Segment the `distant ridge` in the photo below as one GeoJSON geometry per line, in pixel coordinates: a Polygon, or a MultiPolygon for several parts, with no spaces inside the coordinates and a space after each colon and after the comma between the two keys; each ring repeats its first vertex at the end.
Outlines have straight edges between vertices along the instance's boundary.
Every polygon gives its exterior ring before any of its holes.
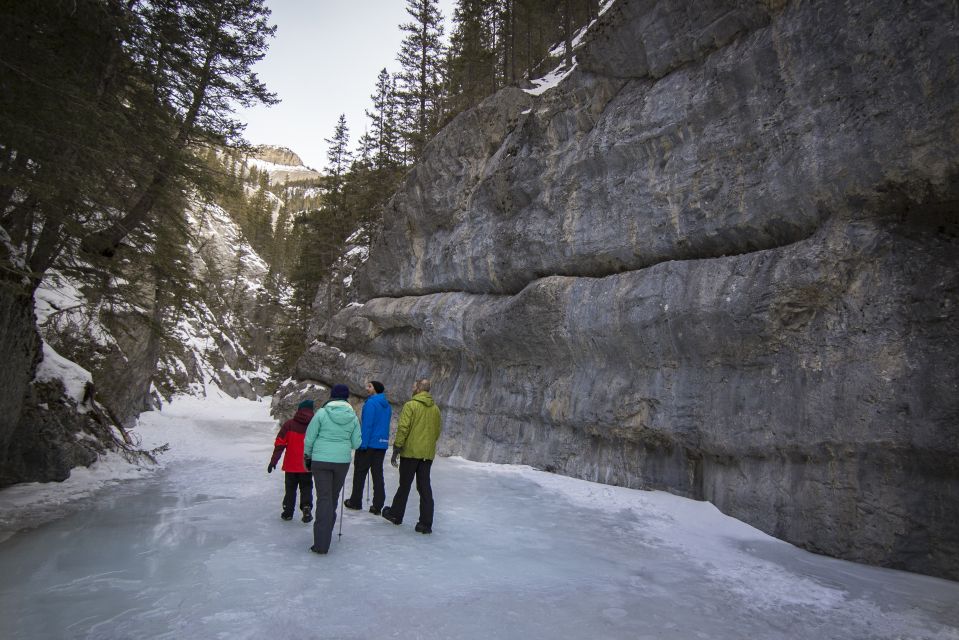
{"type": "Polygon", "coordinates": [[[322,173],[304,165],[302,160],[294,151],[285,147],[270,145],[261,145],[256,148],[253,154],[247,157],[246,162],[247,166],[255,166],[258,170],[267,172],[272,184],[283,184],[287,182],[320,178],[322,173]]]}

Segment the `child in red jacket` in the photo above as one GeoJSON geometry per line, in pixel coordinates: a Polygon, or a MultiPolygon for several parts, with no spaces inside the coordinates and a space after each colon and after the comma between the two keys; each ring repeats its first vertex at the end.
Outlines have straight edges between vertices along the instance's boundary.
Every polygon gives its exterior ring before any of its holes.
{"type": "Polygon", "coordinates": [[[312,489],[312,475],[304,466],[304,435],[314,414],[314,404],[312,400],[304,400],[299,404],[295,416],[284,423],[278,432],[272,457],[267,469],[268,473],[272,473],[286,448],[282,469],[285,473],[285,491],[281,516],[283,520],[292,520],[296,504],[297,488],[300,493],[300,507],[303,513],[302,520],[306,524],[312,521],[313,496],[312,489]]]}

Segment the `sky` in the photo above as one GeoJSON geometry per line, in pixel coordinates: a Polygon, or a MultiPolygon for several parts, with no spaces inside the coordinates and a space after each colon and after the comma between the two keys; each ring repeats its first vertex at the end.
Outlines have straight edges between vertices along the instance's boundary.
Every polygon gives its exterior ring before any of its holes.
{"type": "MultiPolygon", "coordinates": [[[[334,638],[512,639],[771,640],[826,638],[833,640],[956,640],[959,636],[959,582],[847,562],[803,551],[719,512],[713,505],[657,491],[640,491],[574,479],[522,466],[473,462],[458,458],[436,458],[432,472],[436,509],[432,535],[415,533],[419,500],[414,490],[400,527],[364,510],[340,512],[329,555],[311,554],[312,529],[299,518],[280,520],[284,478],[281,472],[266,473],[278,424],[269,415],[269,401],[234,400],[214,391],[208,399],[182,397],[141,417],[135,434],[147,448],[170,444],[158,467],[134,468],[111,456],[61,483],[15,485],[0,491],[0,637],[9,640],[48,638],[114,640],[133,638],[193,639],[334,638]]],[[[391,502],[399,474],[386,464],[387,503],[391,502]]]]}
{"type": "MultiPolygon", "coordinates": [[[[248,124],[245,138],[255,144],[270,144],[288,147],[298,154],[307,166],[321,171],[326,165],[326,138],[330,138],[340,114],[345,114],[353,147],[366,128],[365,110],[369,109],[377,75],[385,66],[391,73],[399,70],[396,60],[404,35],[398,26],[410,20],[404,0],[268,0],[267,4],[272,11],[271,22],[278,27],[267,55],[253,68],[263,82],[281,99],[281,103],[269,108],[261,106],[237,111],[237,117],[248,124]]],[[[455,0],[439,0],[447,38],[455,0]]]]}

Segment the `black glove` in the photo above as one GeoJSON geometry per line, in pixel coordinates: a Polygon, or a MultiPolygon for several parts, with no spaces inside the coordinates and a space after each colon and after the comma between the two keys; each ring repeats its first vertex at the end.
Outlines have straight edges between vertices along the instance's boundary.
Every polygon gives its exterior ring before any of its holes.
{"type": "Polygon", "coordinates": [[[398,458],[402,450],[402,448],[397,447],[394,445],[392,454],[390,462],[393,467],[398,467],[398,458]]]}
{"type": "Polygon", "coordinates": [[[312,461],[311,457],[305,454],[304,459],[304,465],[307,470],[310,470],[312,461]]]}
{"type": "Polygon", "coordinates": [[[276,467],[276,463],[272,462],[268,464],[267,471],[268,473],[272,473],[273,471],[276,467]]]}

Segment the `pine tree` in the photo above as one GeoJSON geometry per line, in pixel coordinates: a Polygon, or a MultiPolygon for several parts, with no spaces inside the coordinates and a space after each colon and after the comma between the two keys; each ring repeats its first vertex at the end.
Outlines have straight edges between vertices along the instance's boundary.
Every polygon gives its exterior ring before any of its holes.
{"type": "Polygon", "coordinates": [[[295,218],[293,226],[293,233],[296,240],[297,260],[291,276],[291,281],[294,287],[294,303],[301,308],[310,308],[318,286],[328,274],[342,247],[342,243],[351,230],[345,190],[351,158],[349,147],[349,131],[345,116],[341,114],[334,129],[332,137],[324,140],[328,143],[326,174],[323,186],[324,197],[320,207],[306,211],[295,218]]]}
{"type": "Polygon", "coordinates": [[[261,184],[254,195],[246,204],[244,220],[241,227],[247,239],[254,250],[263,257],[267,257],[273,238],[273,227],[272,223],[273,205],[267,194],[266,185],[261,184]]]}
{"type": "Polygon", "coordinates": [[[398,75],[400,96],[405,110],[405,120],[402,133],[414,158],[420,157],[423,147],[437,129],[441,118],[439,99],[442,90],[443,32],[442,17],[438,9],[436,0],[407,0],[407,12],[414,21],[399,26],[406,34],[398,57],[402,70],[398,75]]]}
{"type": "Polygon", "coordinates": [[[146,54],[156,51],[151,77],[155,95],[165,98],[171,116],[165,148],[149,169],[149,176],[121,219],[106,228],[84,238],[83,246],[89,252],[110,256],[129,231],[144,223],[164,190],[182,188],[182,178],[197,185],[210,178],[201,173],[203,166],[191,161],[191,150],[195,145],[226,144],[238,141],[244,125],[230,117],[236,105],[247,106],[256,102],[273,103],[277,100],[252,72],[252,66],[266,54],[268,40],[276,30],[267,23],[270,13],[263,0],[195,0],[185,5],[175,0],[167,0],[162,4],[173,9],[162,13],[162,20],[150,33],[162,40],[147,39],[146,54]]]}
{"type": "Polygon", "coordinates": [[[394,168],[402,164],[402,159],[399,136],[399,119],[397,95],[394,78],[383,68],[378,76],[374,93],[371,97],[372,103],[372,110],[367,110],[366,114],[370,121],[369,140],[365,142],[370,146],[372,164],[377,168],[394,168]]]}
{"type": "Polygon", "coordinates": [[[77,0],[73,3],[5,2],[0,31],[0,221],[15,243],[25,252],[30,271],[32,289],[38,286],[44,272],[57,260],[70,238],[81,234],[102,209],[121,206],[139,179],[142,162],[158,148],[152,132],[160,122],[148,128],[140,126],[143,121],[162,120],[140,80],[144,70],[134,62],[130,50],[137,28],[137,17],[118,1],[77,0]]]}
{"type": "Polygon", "coordinates": [[[343,207],[341,200],[344,180],[351,160],[351,154],[349,148],[349,131],[346,120],[345,114],[341,114],[335,127],[333,137],[323,140],[328,144],[326,173],[327,171],[326,194],[327,194],[325,207],[335,212],[341,211],[343,207]]]}
{"type": "Polygon", "coordinates": [[[5,4],[0,46],[0,221],[27,256],[34,289],[48,268],[76,249],[74,238],[82,238],[89,253],[110,255],[125,236],[156,219],[154,213],[171,211],[165,204],[188,187],[205,185],[210,179],[203,155],[212,142],[235,141],[242,126],[229,116],[234,105],[275,100],[249,69],[266,51],[266,41],[274,31],[266,22],[269,12],[261,0],[160,0],[137,2],[118,0],[76,0],[71,3],[28,1],[5,4]]]}
{"type": "Polygon", "coordinates": [[[493,11],[493,1],[459,0],[454,12],[454,29],[451,39],[451,55],[449,63],[450,88],[455,97],[453,103],[456,112],[473,107],[495,90],[495,54],[493,50],[493,31],[491,27],[491,18],[493,11]]]}

